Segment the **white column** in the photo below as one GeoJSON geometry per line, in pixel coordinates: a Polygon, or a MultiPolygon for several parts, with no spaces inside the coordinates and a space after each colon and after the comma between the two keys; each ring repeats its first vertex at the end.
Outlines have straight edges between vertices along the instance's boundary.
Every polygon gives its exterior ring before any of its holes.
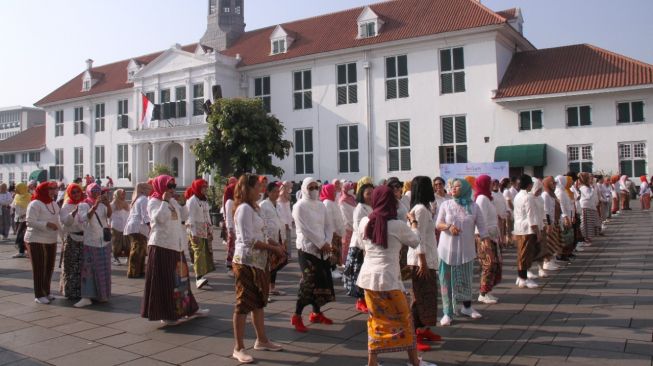
{"type": "Polygon", "coordinates": [[[152,142],[153,163],[154,165],[159,164],[160,164],[161,161],[160,150],[162,143],[163,142],[152,142]]]}
{"type": "Polygon", "coordinates": [[[184,186],[190,186],[194,178],[193,173],[193,169],[191,169],[192,161],[191,156],[192,152],[190,151],[191,143],[190,139],[181,141],[182,149],[182,162],[181,173],[182,181],[184,186]]]}
{"type": "Polygon", "coordinates": [[[131,180],[130,182],[133,187],[139,181],[138,166],[139,161],[138,144],[136,143],[129,143],[130,150],[129,154],[129,172],[131,175],[131,180]]]}
{"type": "Polygon", "coordinates": [[[143,165],[142,163],[143,159],[142,148],[143,145],[137,143],[133,143],[133,152],[132,157],[133,164],[131,167],[132,178],[131,182],[134,187],[139,181],[140,183],[143,179],[142,170],[143,165]]]}

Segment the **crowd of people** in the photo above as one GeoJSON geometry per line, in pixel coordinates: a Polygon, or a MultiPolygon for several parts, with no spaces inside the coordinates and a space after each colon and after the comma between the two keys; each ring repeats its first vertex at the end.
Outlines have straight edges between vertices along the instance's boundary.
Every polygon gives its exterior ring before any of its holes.
{"type": "MultiPolygon", "coordinates": [[[[301,272],[294,314],[289,321],[297,332],[309,332],[303,317],[304,307],[310,306],[309,323],[334,324],[322,308],[336,299],[337,280],[341,279],[346,295],[355,298],[355,310],[368,315],[368,366],[377,366],[380,353],[406,351],[410,366],[431,365],[417,356],[442,339],[432,328],[451,325],[458,314],[477,320],[483,316],[472,306],[475,292],[479,303],[496,304],[499,300],[492,290],[505,278],[502,253],[516,247],[517,256],[516,287],[532,289],[540,286],[535,280],[553,276],[602,234],[606,222],[629,207],[633,182],[625,176],[604,176],[570,172],[565,175],[540,179],[526,175],[494,181],[488,174],[456,180],[418,176],[404,183],[394,176],[375,185],[369,176],[354,182],[335,180],[323,183],[313,178],[304,179],[299,190],[292,182],[268,181],[267,177],[248,174],[228,179],[221,202],[224,220],[221,238],[226,246],[225,266],[235,285],[235,304],[233,316],[234,358],[245,364],[254,360],[245,350],[244,335],[247,316],[251,313],[256,335],[255,350],[280,351],[284,348],[266,336],[264,307],[275,297],[286,294],[275,286],[277,275],[295,255],[301,272]],[[474,284],[474,266],[479,272],[478,285],[474,284]],[[438,301],[442,308],[439,322],[438,301]]],[[[30,257],[33,271],[35,302],[48,305],[54,298],[50,286],[55,266],[58,240],[62,242],[60,293],[80,308],[111,300],[111,266],[122,265],[120,258],[127,256],[127,278],[145,278],[141,317],[170,326],[209,314],[208,309],[200,308],[192,292],[191,272],[197,289],[211,289],[207,275],[216,270],[213,245],[216,240],[211,219],[207,180],[197,179],[180,197],[174,177],[163,175],[136,185],[129,203],[123,189],[114,190],[88,179],[84,186],[75,182],[66,186],[53,181],[18,183],[10,194],[5,184],[0,184],[0,235],[6,238],[11,226],[16,234],[17,258],[30,257]]],[[[643,175],[639,193],[642,209],[650,210],[651,184],[643,175]]]]}

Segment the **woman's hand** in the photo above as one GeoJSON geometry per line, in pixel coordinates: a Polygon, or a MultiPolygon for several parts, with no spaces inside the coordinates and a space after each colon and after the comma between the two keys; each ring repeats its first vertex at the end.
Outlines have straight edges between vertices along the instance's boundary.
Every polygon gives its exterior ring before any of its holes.
{"type": "Polygon", "coordinates": [[[418,271],[417,274],[419,278],[425,279],[429,279],[431,276],[428,266],[426,262],[426,256],[424,255],[420,255],[418,271]]]}
{"type": "Polygon", "coordinates": [[[410,211],[412,212],[408,212],[406,216],[408,221],[412,223],[413,221],[417,221],[416,220],[415,216],[416,217],[414,212],[410,211]]]}
{"type": "Polygon", "coordinates": [[[456,225],[451,224],[448,229],[450,233],[454,236],[458,236],[460,234],[461,230],[455,226],[456,225]]]}
{"type": "Polygon", "coordinates": [[[53,231],[57,231],[59,228],[57,224],[51,222],[47,222],[46,225],[47,228],[53,231]]]}
{"type": "Polygon", "coordinates": [[[162,199],[165,201],[169,201],[173,196],[173,194],[168,191],[167,191],[163,194],[162,199]]]}

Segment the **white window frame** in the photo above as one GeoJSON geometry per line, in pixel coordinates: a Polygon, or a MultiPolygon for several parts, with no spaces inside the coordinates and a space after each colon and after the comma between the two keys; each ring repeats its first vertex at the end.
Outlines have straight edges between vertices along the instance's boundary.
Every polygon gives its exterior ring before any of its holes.
{"type": "Polygon", "coordinates": [[[623,161],[629,161],[631,165],[631,173],[633,173],[628,175],[632,177],[638,175],[635,171],[635,161],[644,160],[645,171],[643,175],[648,175],[648,169],[647,150],[648,146],[646,141],[629,141],[627,142],[618,142],[618,154],[619,168],[620,174],[625,174],[621,170],[621,165],[623,161]],[[622,146],[629,146],[629,152],[627,156],[622,155],[622,146]]]}
{"type": "Polygon", "coordinates": [[[386,101],[398,99],[407,98],[410,96],[409,83],[409,70],[407,53],[398,55],[388,56],[384,58],[385,93],[385,97],[386,101]],[[406,61],[406,75],[399,75],[399,58],[405,57],[406,61]],[[395,68],[394,72],[396,76],[388,77],[388,60],[394,58],[395,68]],[[393,97],[389,97],[388,92],[389,88],[388,87],[392,82],[395,86],[395,91],[396,95],[393,97]],[[405,90],[406,90],[406,94],[402,96],[400,92],[401,88],[400,87],[401,82],[405,80],[406,85],[405,90]]]}
{"type": "Polygon", "coordinates": [[[643,100],[629,100],[625,101],[617,101],[615,108],[617,125],[632,124],[640,124],[646,122],[645,112],[645,108],[646,104],[643,100]],[[629,112],[629,121],[622,121],[624,122],[619,121],[619,104],[628,104],[629,112]],[[643,121],[633,121],[633,103],[642,103],[642,113],[643,121]]]}
{"type": "Polygon", "coordinates": [[[386,125],[387,157],[387,171],[390,172],[411,171],[412,167],[412,150],[411,148],[412,140],[410,136],[411,134],[410,120],[406,119],[404,120],[397,120],[387,121],[386,125]],[[390,135],[390,131],[394,124],[396,124],[397,132],[397,146],[391,146],[390,135]],[[401,127],[405,123],[408,127],[408,145],[402,145],[402,136],[401,127]],[[391,151],[397,151],[397,169],[392,169],[391,162],[391,151]],[[403,160],[402,158],[407,151],[408,155],[408,166],[406,167],[402,164],[403,160]]]}
{"type": "Polygon", "coordinates": [[[175,115],[172,117],[179,118],[185,118],[187,115],[186,105],[187,95],[186,85],[181,85],[183,86],[178,86],[174,88],[175,92],[175,99],[174,103],[176,103],[175,111],[175,115]],[[179,93],[182,89],[184,94],[181,100],[179,93]],[[181,112],[183,107],[183,115],[181,112]]]}
{"type": "Polygon", "coordinates": [[[342,124],[337,126],[337,143],[338,153],[337,157],[338,165],[338,169],[339,173],[360,173],[360,143],[359,124],[342,124]],[[346,147],[347,148],[341,149],[340,130],[341,128],[345,128],[347,136],[346,147]],[[356,142],[356,148],[352,148],[351,128],[355,128],[357,137],[356,142]],[[342,153],[347,155],[347,169],[344,169],[341,163],[340,157],[342,153]],[[352,161],[355,160],[351,157],[354,153],[356,157],[355,161],[358,169],[354,170],[352,168],[352,161]]]}
{"type": "Polygon", "coordinates": [[[74,107],[74,135],[80,134],[84,134],[85,130],[84,125],[84,108],[82,107],[74,107]]]}
{"type": "Polygon", "coordinates": [[[579,104],[577,105],[571,105],[565,106],[564,112],[565,116],[565,128],[580,128],[585,127],[592,126],[592,119],[593,109],[591,104],[579,104]],[[578,126],[570,126],[569,115],[568,110],[571,108],[576,108],[577,112],[576,114],[578,119],[578,126]],[[581,107],[588,107],[590,112],[589,113],[590,119],[589,124],[581,124],[581,107]]]}
{"type": "Polygon", "coordinates": [[[105,145],[96,145],[95,148],[95,155],[94,153],[95,161],[94,174],[96,178],[101,178],[106,176],[105,161],[105,145]]]}
{"type": "Polygon", "coordinates": [[[444,157],[444,161],[440,161],[441,164],[465,163],[469,162],[469,141],[467,132],[468,132],[466,115],[464,113],[459,115],[446,115],[440,117],[440,128],[442,156],[444,157]],[[444,129],[445,119],[449,118],[452,118],[452,142],[445,142],[445,133],[444,129]],[[464,141],[459,139],[459,135],[456,127],[458,118],[462,118],[464,123],[465,131],[464,141]],[[459,149],[461,148],[465,150],[465,161],[461,161],[459,149]],[[453,159],[448,159],[450,155],[453,159]]]}
{"type": "Polygon", "coordinates": [[[534,108],[532,109],[519,110],[518,113],[518,129],[520,132],[523,131],[527,131],[543,129],[544,122],[543,119],[543,108],[534,108]],[[541,124],[542,125],[538,128],[533,128],[533,112],[540,112],[541,124]],[[521,119],[521,114],[523,113],[529,113],[529,127],[528,129],[524,129],[522,128],[521,119]]]}
{"type": "Polygon", "coordinates": [[[83,147],[74,147],[74,162],[73,169],[74,167],[73,174],[74,178],[79,178],[84,177],[84,156],[83,151],[84,151],[83,147]]]}
{"type": "Polygon", "coordinates": [[[53,165],[55,172],[55,177],[51,177],[51,178],[56,179],[63,178],[64,174],[64,151],[63,147],[58,149],[54,149],[54,165],[53,165]]]}
{"type": "Polygon", "coordinates": [[[95,104],[95,125],[94,123],[95,132],[104,132],[105,130],[105,125],[106,107],[105,103],[97,103],[99,104],[95,104]]]}
{"type": "Polygon", "coordinates": [[[198,116],[204,114],[203,106],[204,100],[204,83],[196,83],[192,85],[193,93],[193,116],[198,116]],[[195,91],[201,91],[201,95],[195,91]]]}
{"type": "Polygon", "coordinates": [[[567,166],[570,171],[572,171],[571,164],[579,164],[579,172],[588,171],[585,169],[583,169],[583,164],[591,164],[592,170],[594,166],[593,159],[594,152],[592,144],[576,144],[572,145],[567,145],[567,166]]]}
{"type": "Polygon", "coordinates": [[[358,81],[358,77],[357,62],[347,62],[349,63],[336,64],[336,104],[337,106],[349,104],[356,104],[358,101],[358,92],[357,87],[358,81]],[[344,67],[345,73],[345,82],[340,84],[339,76],[339,72],[340,67],[344,67]],[[355,78],[352,82],[351,78],[350,66],[353,65],[355,70],[355,78]],[[341,104],[340,99],[341,94],[344,95],[344,102],[341,104]]]}
{"type": "Polygon", "coordinates": [[[262,76],[260,77],[254,78],[254,98],[260,99],[263,103],[265,109],[269,114],[271,111],[271,76],[262,76]],[[260,83],[260,93],[257,93],[257,83],[260,83]],[[265,82],[267,80],[268,87],[267,94],[265,88],[265,82]]]}
{"type": "Polygon", "coordinates": [[[117,175],[118,179],[127,179],[129,176],[129,144],[117,144],[117,175]]]}
{"type": "Polygon", "coordinates": [[[460,93],[467,91],[466,77],[465,66],[465,55],[464,46],[455,46],[441,49],[438,50],[439,63],[440,89],[440,95],[460,93]],[[463,53],[463,68],[456,68],[454,61],[454,53],[456,49],[461,49],[463,53]],[[449,61],[451,66],[451,70],[443,70],[443,58],[442,51],[449,51],[449,61]],[[444,89],[444,82],[443,80],[446,75],[451,75],[451,91],[445,92],[444,89]],[[456,76],[462,74],[463,82],[463,89],[461,90],[456,89],[456,76]]]}
{"type": "Polygon", "coordinates": [[[129,111],[129,103],[128,99],[119,99],[117,107],[118,107],[117,112],[117,129],[124,129],[129,128],[129,119],[128,115],[129,111]],[[126,119],[126,123],[124,123],[125,121],[126,119]]]}
{"type": "Polygon", "coordinates": [[[64,111],[62,110],[58,110],[56,111],[55,112],[55,137],[63,136],[64,134],[64,111]]]}
{"type": "Polygon", "coordinates": [[[280,38],[272,39],[271,42],[271,55],[273,55],[282,54],[287,52],[287,40],[284,36],[284,38],[280,38]]]}
{"type": "Polygon", "coordinates": [[[312,70],[310,69],[301,70],[293,71],[292,76],[292,91],[293,89],[292,100],[293,110],[298,111],[300,110],[311,109],[313,108],[312,95],[312,70]],[[297,73],[301,74],[301,88],[296,90],[295,79],[297,73]],[[297,94],[301,94],[301,106],[297,106],[295,99],[297,94]],[[310,77],[311,82],[310,84],[310,88],[306,88],[306,72],[310,77]]]}
{"type": "Polygon", "coordinates": [[[376,37],[378,34],[378,25],[376,20],[369,20],[371,21],[366,21],[360,22],[358,27],[359,31],[359,39],[369,38],[376,37]]]}
{"type": "Polygon", "coordinates": [[[314,174],[315,168],[314,161],[315,163],[314,154],[315,148],[314,144],[315,140],[313,132],[313,128],[300,128],[293,130],[294,146],[294,169],[296,175],[305,175],[314,174]],[[306,131],[311,131],[311,146],[312,148],[309,152],[306,148],[306,131]],[[301,132],[302,143],[303,151],[297,151],[297,132],[301,132]],[[298,156],[302,158],[303,166],[303,170],[299,171],[297,164],[297,160],[298,156]],[[312,170],[307,172],[306,166],[309,158],[311,162],[312,170]]]}

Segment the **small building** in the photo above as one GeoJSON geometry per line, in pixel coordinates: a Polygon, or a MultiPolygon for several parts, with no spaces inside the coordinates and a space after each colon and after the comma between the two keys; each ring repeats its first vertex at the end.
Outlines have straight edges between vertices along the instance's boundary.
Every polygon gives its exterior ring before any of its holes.
{"type": "MultiPolygon", "coordinates": [[[[27,182],[32,179],[37,180],[41,180],[46,179],[47,175],[41,161],[46,157],[45,125],[41,124],[29,128],[4,140],[0,141],[0,183],[6,183],[9,185],[20,182],[27,182]]],[[[58,174],[51,174],[50,177],[56,177],[58,174]]]]}
{"type": "Polygon", "coordinates": [[[4,140],[36,125],[41,125],[45,123],[45,111],[39,108],[18,106],[0,108],[0,140],[4,140]]]}

